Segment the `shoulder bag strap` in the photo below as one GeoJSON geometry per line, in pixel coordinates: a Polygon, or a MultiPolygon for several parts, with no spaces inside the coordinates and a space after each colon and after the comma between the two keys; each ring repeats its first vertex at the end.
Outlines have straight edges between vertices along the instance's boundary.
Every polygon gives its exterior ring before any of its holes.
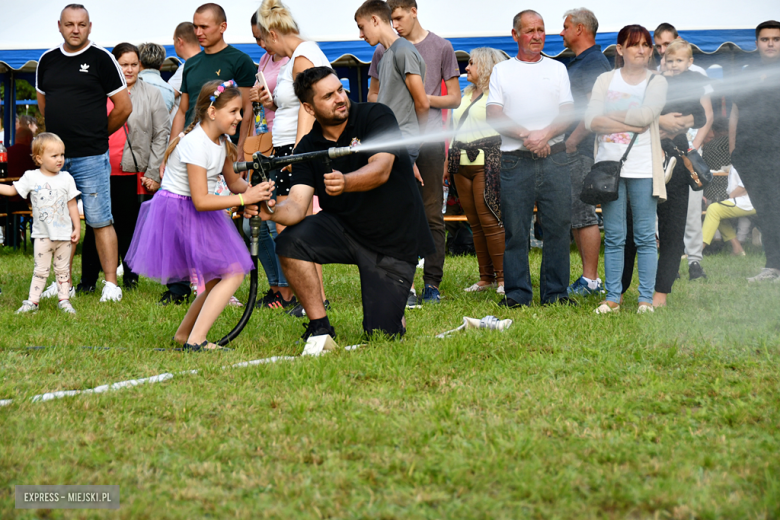
{"type": "MultiPolygon", "coordinates": [[[[620,161],[621,165],[627,160],[627,157],[639,134],[634,133],[632,138],[627,148],[620,161]]],[[[650,83],[655,76],[655,74],[652,74],[647,83],[644,94],[645,96],[650,83]]]]}
{"type": "Polygon", "coordinates": [[[480,93],[480,95],[476,99],[475,98],[462,114],[455,132],[459,131],[467,119],[469,113],[471,108],[483,97],[484,93],[480,93]]]}
{"type": "Polygon", "coordinates": [[[131,154],[136,171],[137,174],[138,172],[138,165],[133,151],[132,144],[129,138],[128,127],[127,123],[123,124],[123,129],[126,136],[126,138],[131,154]]]}

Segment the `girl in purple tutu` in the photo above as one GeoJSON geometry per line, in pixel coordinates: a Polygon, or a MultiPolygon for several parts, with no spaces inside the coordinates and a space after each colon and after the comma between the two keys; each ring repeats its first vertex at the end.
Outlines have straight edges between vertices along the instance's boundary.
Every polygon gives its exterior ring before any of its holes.
{"type": "Polygon", "coordinates": [[[216,345],[207,341],[206,337],[213,324],[253,266],[244,242],[224,209],[269,200],[273,189],[273,182],[252,186],[232,170],[232,163],[238,158],[237,150],[225,134],[233,135],[241,119],[242,98],[238,86],[231,80],[224,83],[213,81],[204,85],[197,99],[193,121],[186,130],[172,141],[165,154],[165,168],[160,189],[151,200],[141,206],[136,229],[127,256],[127,262],[134,272],[165,283],[171,280],[186,280],[195,275],[206,287],[193,302],[173,339],[188,350],[218,349],[216,345]],[[238,195],[223,196],[213,195],[220,172],[224,177],[230,190],[238,195]]]}

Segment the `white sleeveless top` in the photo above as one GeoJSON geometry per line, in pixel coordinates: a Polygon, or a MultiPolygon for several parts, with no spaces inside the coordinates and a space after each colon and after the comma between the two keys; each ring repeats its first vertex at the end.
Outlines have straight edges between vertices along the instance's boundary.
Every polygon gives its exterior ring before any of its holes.
{"type": "Polygon", "coordinates": [[[330,66],[328,59],[315,42],[303,41],[296,49],[289,61],[280,69],[276,87],[273,94],[276,108],[273,130],[273,146],[277,147],[294,144],[296,137],[300,102],[294,92],[293,81],[293,70],[295,59],[300,55],[312,62],[314,66],[330,66]]]}

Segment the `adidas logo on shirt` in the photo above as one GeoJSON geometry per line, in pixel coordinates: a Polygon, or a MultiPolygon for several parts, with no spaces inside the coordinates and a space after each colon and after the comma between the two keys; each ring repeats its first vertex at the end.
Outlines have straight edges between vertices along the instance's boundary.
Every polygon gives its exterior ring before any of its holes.
{"type": "Polygon", "coordinates": [[[81,64],[79,72],[81,72],[88,73],[89,65],[90,64],[81,64]]]}

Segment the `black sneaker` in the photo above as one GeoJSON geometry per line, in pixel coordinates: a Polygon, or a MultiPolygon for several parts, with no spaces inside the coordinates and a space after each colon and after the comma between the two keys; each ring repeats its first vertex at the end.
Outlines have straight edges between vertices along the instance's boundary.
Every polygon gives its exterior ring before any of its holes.
{"type": "Polygon", "coordinates": [[[508,297],[506,297],[499,301],[498,305],[502,307],[506,307],[511,309],[523,307],[528,307],[528,304],[522,304],[508,297]]]}
{"type": "Polygon", "coordinates": [[[123,280],[123,289],[128,291],[137,289],[138,285],[138,280],[123,280]]]}
{"type": "MultiPolygon", "coordinates": [[[[289,315],[294,317],[299,318],[306,316],[306,312],[302,305],[303,304],[298,303],[295,307],[284,312],[289,315]]],[[[330,308],[329,300],[325,300],[323,303],[325,309],[327,312],[330,308]]]]}
{"type": "Polygon", "coordinates": [[[89,294],[94,293],[96,289],[96,285],[89,285],[82,282],[77,285],[75,289],[76,294],[89,294]]]}
{"type": "Polygon", "coordinates": [[[708,278],[705,272],[701,266],[699,262],[694,261],[689,264],[689,280],[693,280],[701,278],[708,278]]]}
{"type": "Polygon", "coordinates": [[[175,305],[180,305],[185,302],[189,300],[189,296],[177,295],[168,290],[166,290],[162,295],[159,301],[159,305],[166,306],[172,303],[175,305]]]}
{"type": "Polygon", "coordinates": [[[271,302],[275,300],[277,294],[280,294],[275,292],[271,289],[269,289],[262,298],[256,301],[256,307],[261,308],[267,307],[271,302]]]}
{"type": "Polygon", "coordinates": [[[299,303],[294,295],[293,295],[290,300],[284,300],[284,299],[279,292],[274,294],[274,298],[264,307],[271,309],[288,309],[297,305],[299,303]]]}
{"type": "Polygon", "coordinates": [[[302,341],[307,341],[309,337],[323,335],[327,334],[334,338],[335,338],[335,330],[332,326],[326,327],[321,325],[317,327],[312,326],[312,322],[307,322],[309,323],[301,324],[307,329],[301,337],[302,341]]]}

